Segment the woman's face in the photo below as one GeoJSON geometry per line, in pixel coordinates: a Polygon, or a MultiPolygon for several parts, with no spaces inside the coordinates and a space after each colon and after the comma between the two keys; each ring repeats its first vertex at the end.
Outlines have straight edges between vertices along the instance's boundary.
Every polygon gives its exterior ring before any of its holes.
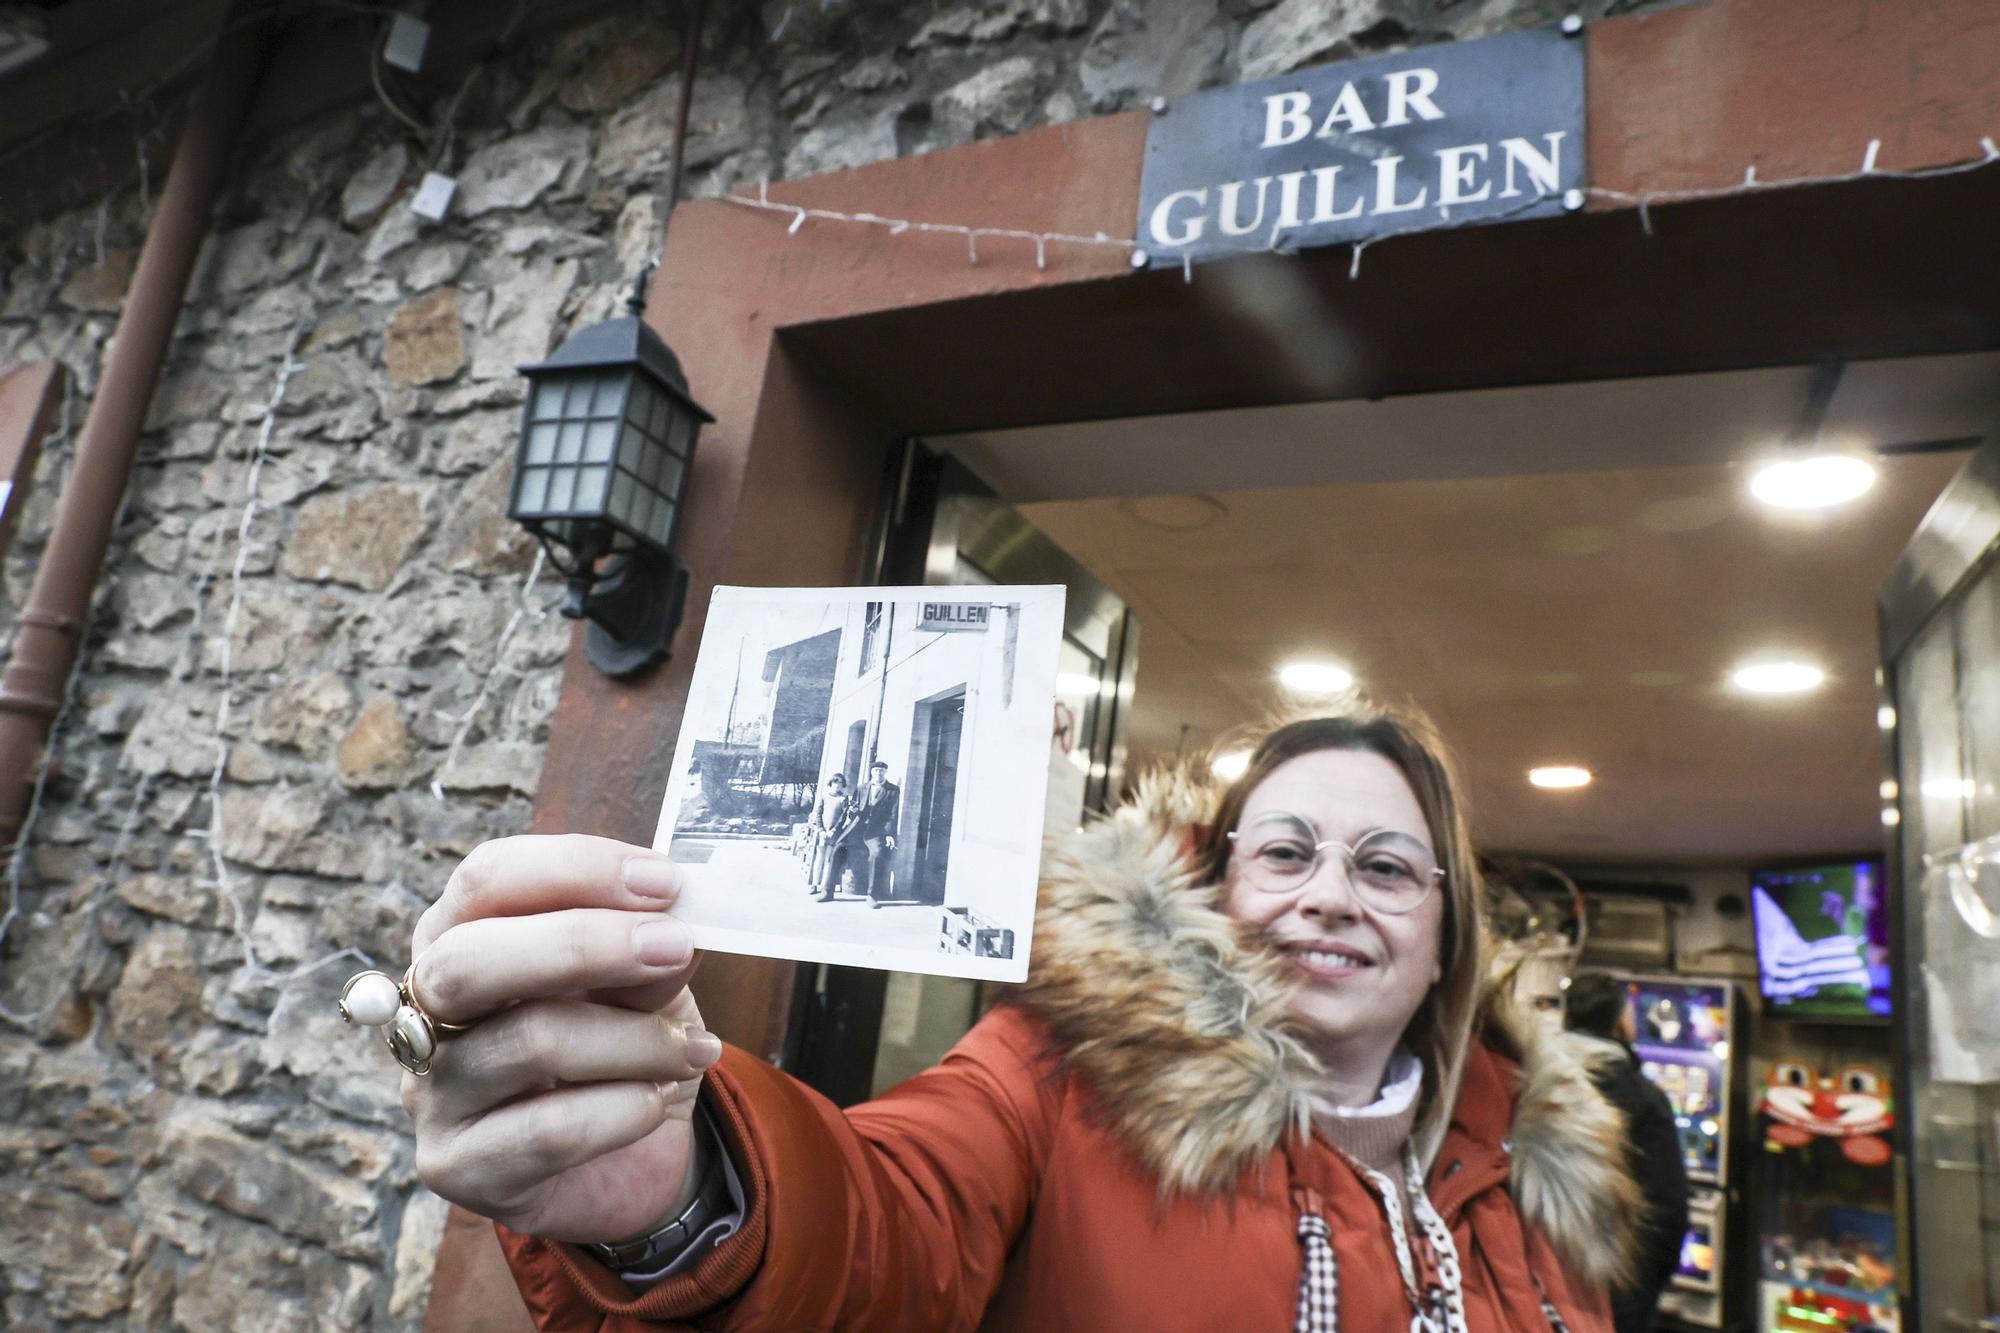
{"type": "Polygon", "coordinates": [[[1327,847],[1309,876],[1285,893],[1257,887],[1244,872],[1245,850],[1272,828],[1304,827],[1317,832],[1314,841],[1337,839],[1351,847],[1376,834],[1371,846],[1402,847],[1420,877],[1439,861],[1417,796],[1399,768],[1386,758],[1368,751],[1324,750],[1296,757],[1277,768],[1251,792],[1240,816],[1226,880],[1225,908],[1231,916],[1260,928],[1287,955],[1303,983],[1292,1011],[1316,1036],[1324,1054],[1348,1051],[1367,1059],[1388,1056],[1440,974],[1440,940],[1444,906],[1443,886],[1435,885],[1417,908],[1399,916],[1375,910],[1356,896],[1347,860],[1338,848],[1327,847]]]}

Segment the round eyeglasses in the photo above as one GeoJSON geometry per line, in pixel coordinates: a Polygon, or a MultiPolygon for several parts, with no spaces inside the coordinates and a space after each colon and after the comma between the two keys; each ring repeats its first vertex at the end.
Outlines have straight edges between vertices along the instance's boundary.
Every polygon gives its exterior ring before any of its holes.
{"type": "Polygon", "coordinates": [[[1327,850],[1335,849],[1344,860],[1348,881],[1362,905],[1381,914],[1400,915],[1419,909],[1446,875],[1429,847],[1417,838],[1394,830],[1376,830],[1352,846],[1338,839],[1318,839],[1316,828],[1301,816],[1272,812],[1227,835],[1234,848],[1232,863],[1245,883],[1262,892],[1277,894],[1297,893],[1318,873],[1327,850]]]}

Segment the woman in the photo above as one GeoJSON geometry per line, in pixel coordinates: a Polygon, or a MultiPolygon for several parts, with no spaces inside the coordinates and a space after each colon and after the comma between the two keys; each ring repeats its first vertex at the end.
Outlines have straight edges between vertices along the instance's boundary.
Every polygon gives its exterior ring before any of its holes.
{"type": "Polygon", "coordinates": [[[1622,1125],[1564,1037],[1505,1022],[1485,988],[1480,886],[1445,758],[1424,724],[1375,711],[1294,723],[1265,735],[1244,776],[1219,795],[1168,780],[1048,857],[1028,985],[981,1021],[936,1069],[846,1113],[756,1059],[667,1020],[695,1024],[685,937],[665,914],[634,927],[603,907],[665,906],[672,868],[614,844],[494,845],[475,853],[419,928],[412,984],[438,1019],[463,1023],[514,1005],[448,1040],[428,1081],[406,1080],[422,1176],[435,1191],[496,1219],[519,1286],[545,1329],[634,1329],[684,1322],[717,1329],[1199,1329],[1600,1331],[1608,1328],[1604,1287],[1623,1273],[1634,1194],[1621,1164],[1622,1125]],[[705,1234],[650,1248],[628,1282],[579,1244],[642,1237],[685,1209],[705,1234]],[[533,916],[560,903],[584,915],[565,923],[533,916]],[[538,999],[587,987],[599,1003],[538,999]]]}
{"type": "Polygon", "coordinates": [[[809,820],[810,852],[807,871],[807,888],[814,894],[831,891],[825,887],[829,882],[826,872],[831,867],[833,834],[845,821],[850,803],[846,791],[846,779],[843,773],[835,772],[826,778],[809,820]]]}

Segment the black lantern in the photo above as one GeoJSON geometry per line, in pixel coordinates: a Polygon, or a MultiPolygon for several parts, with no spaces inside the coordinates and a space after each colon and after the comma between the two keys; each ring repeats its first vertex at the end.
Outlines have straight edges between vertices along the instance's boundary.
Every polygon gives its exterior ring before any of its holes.
{"type": "Polygon", "coordinates": [[[591,621],[585,644],[590,661],[606,674],[621,677],[639,673],[662,661],[685,604],[688,574],[670,552],[699,428],[714,418],[694,401],[674,352],[640,319],[644,288],[643,274],[623,315],[572,334],[548,360],[519,368],[530,379],[508,513],[540,539],[568,583],[561,614],[591,621]]]}

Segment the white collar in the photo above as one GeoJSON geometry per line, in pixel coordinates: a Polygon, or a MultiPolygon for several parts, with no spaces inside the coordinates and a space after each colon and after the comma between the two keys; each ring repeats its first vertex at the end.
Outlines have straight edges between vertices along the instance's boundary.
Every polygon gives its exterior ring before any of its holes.
{"type": "Polygon", "coordinates": [[[1399,1046],[1391,1057],[1385,1071],[1383,1085],[1376,1099],[1367,1105],[1355,1107],[1323,1104],[1317,1108],[1322,1113],[1344,1118],[1374,1118],[1394,1116],[1404,1113],[1416,1099],[1421,1088],[1423,1069],[1421,1062],[1405,1048],[1399,1046]]]}

